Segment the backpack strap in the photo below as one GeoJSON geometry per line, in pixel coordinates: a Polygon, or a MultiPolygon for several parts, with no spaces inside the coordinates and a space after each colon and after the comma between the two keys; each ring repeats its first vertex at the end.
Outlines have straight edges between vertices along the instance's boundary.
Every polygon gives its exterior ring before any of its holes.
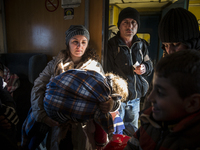
{"type": "Polygon", "coordinates": [[[143,62],[144,59],[144,56],[142,51],[143,45],[142,39],[140,43],[139,41],[139,51],[143,62]]]}
{"type": "Polygon", "coordinates": [[[146,50],[148,45],[149,47],[149,43],[145,40],[143,39],[139,39],[142,41],[140,42],[139,43],[139,51],[141,55],[143,61],[149,60],[150,59],[148,55],[144,56],[143,51],[143,46],[146,50]]]}

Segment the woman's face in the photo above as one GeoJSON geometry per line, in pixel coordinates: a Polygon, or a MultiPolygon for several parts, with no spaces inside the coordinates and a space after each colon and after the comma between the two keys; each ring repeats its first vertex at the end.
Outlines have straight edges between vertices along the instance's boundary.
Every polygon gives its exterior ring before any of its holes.
{"type": "Polygon", "coordinates": [[[172,54],[172,53],[186,49],[188,49],[188,47],[184,44],[180,42],[176,43],[169,43],[163,42],[162,44],[164,45],[165,49],[168,54],[172,54]]]}
{"type": "Polygon", "coordinates": [[[72,59],[72,60],[76,61],[77,59],[81,59],[83,55],[84,54],[86,49],[88,45],[88,41],[86,37],[82,35],[76,35],[70,39],[69,43],[70,55],[72,59]]]}

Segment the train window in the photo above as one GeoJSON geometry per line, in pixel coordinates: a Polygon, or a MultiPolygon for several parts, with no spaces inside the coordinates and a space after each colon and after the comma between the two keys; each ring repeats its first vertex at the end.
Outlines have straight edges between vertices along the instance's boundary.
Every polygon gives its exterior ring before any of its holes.
{"type": "Polygon", "coordinates": [[[142,39],[145,39],[150,45],[150,34],[148,33],[137,33],[137,36],[142,39]]]}

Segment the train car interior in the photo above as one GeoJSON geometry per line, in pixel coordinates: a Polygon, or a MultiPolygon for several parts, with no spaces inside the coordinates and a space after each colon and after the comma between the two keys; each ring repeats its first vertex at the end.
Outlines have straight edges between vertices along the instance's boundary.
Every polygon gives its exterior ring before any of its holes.
{"type": "MultiPolygon", "coordinates": [[[[1,0],[0,5],[0,61],[9,69],[11,73],[17,75],[21,84],[19,84],[19,88],[13,92],[13,98],[15,99],[17,108],[16,108],[20,121],[17,128],[17,136],[18,146],[21,142],[21,128],[31,105],[30,99],[31,91],[34,81],[39,75],[46,65],[53,57],[57,55],[59,51],[66,48],[65,41],[65,31],[72,25],[83,25],[90,31],[90,44],[97,52],[101,59],[101,64],[106,69],[107,49],[106,45],[109,38],[116,34],[118,30],[117,25],[119,12],[127,7],[132,7],[138,10],[140,14],[140,19],[141,25],[138,31],[137,35],[146,40],[149,44],[149,55],[154,65],[162,57],[163,53],[158,35],[158,25],[161,19],[171,8],[180,7],[187,9],[195,15],[199,23],[199,29],[200,27],[200,0],[76,0],[76,4],[69,0],[1,0]]],[[[37,149],[45,150],[46,148],[44,144],[37,149]]],[[[153,74],[147,78],[149,83],[151,82],[153,74]]]]}

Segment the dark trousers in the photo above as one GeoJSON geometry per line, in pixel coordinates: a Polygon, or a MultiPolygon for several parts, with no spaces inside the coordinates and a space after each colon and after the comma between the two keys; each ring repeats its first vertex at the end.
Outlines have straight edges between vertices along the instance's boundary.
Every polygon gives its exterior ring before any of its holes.
{"type": "Polygon", "coordinates": [[[69,150],[73,150],[72,137],[71,136],[72,132],[70,131],[68,131],[65,138],[61,140],[59,147],[59,150],[67,150],[65,149],[69,150]]]}

